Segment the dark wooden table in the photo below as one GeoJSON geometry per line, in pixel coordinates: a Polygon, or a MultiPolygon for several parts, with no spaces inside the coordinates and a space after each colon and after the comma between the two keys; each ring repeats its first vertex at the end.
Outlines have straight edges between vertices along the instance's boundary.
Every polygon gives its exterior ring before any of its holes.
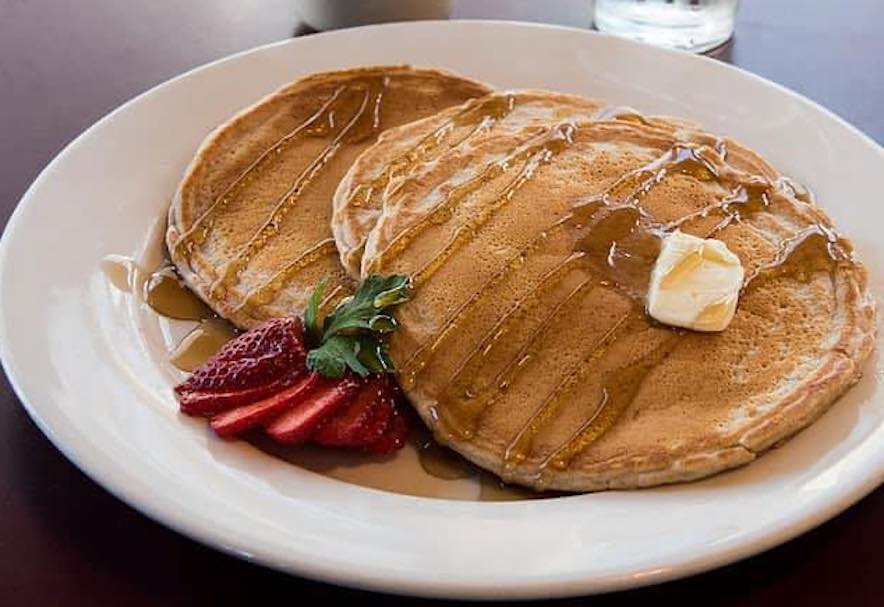
{"type": "MultiPolygon", "coordinates": [[[[274,573],[202,547],[152,522],[106,493],[62,457],[30,421],[4,378],[0,382],[0,605],[160,605],[225,604],[265,598],[273,603],[339,599],[358,605],[370,595],[274,573]]],[[[24,190],[53,155],[79,132],[121,102],[186,69],[239,50],[302,33],[293,0],[77,0],[0,0],[0,214],[5,222],[24,190]]],[[[832,109],[879,141],[884,143],[884,2],[880,0],[744,0],[734,41],[715,55],[794,89],[832,109]]],[[[884,490],[879,489],[836,519],[792,542],[744,562],[700,576],[655,587],[593,599],[593,604],[630,604],[637,601],[688,601],[701,599],[727,605],[871,605],[884,605],[884,550],[884,490]]],[[[519,19],[581,25],[586,0],[455,0],[455,16],[519,19]]],[[[417,603],[414,599],[391,598],[389,604],[417,603]]],[[[583,604],[586,600],[575,599],[565,604],[583,604]]]]}

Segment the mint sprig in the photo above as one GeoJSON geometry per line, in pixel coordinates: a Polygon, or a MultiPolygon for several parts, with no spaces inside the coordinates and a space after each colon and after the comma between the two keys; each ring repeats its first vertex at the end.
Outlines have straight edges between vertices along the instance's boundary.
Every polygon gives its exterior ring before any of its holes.
{"type": "Polygon", "coordinates": [[[386,341],[383,336],[395,330],[398,325],[390,309],[409,299],[410,279],[403,275],[382,276],[372,275],[364,280],[353,295],[341,301],[333,311],[325,317],[320,328],[318,317],[326,280],[319,283],[312,294],[304,315],[305,326],[312,341],[316,346],[308,352],[307,365],[309,369],[331,378],[340,378],[348,368],[363,378],[371,373],[392,372],[393,366],[388,353],[386,341]]]}

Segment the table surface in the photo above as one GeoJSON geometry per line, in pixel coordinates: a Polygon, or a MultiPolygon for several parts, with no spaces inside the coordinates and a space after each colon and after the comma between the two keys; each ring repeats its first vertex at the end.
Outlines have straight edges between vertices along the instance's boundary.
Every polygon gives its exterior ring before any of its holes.
{"type": "MultiPolygon", "coordinates": [[[[73,137],[121,102],[185,70],[230,53],[305,32],[292,0],[77,0],[0,0],[0,215],[5,223],[23,192],[47,162],[73,137]]],[[[366,594],[283,575],[214,552],[158,525],[112,497],[69,463],[31,423],[4,377],[0,379],[0,595],[8,605],[161,605],[226,604],[257,598],[365,600],[366,594]]],[[[744,0],[733,41],[714,55],[789,87],[833,110],[877,140],[884,143],[884,79],[879,62],[884,54],[884,1],[854,0],[811,2],[804,0],[744,0]]],[[[725,605],[830,604],[884,604],[884,588],[880,576],[884,558],[879,544],[884,535],[884,490],[880,488],[840,516],[797,539],[752,559],[689,579],[594,599],[594,604],[627,604],[643,601],[711,599],[725,605]]],[[[587,0],[454,0],[454,17],[516,19],[585,26],[587,0]]],[[[418,603],[416,599],[390,598],[390,604],[418,603]]],[[[576,598],[563,604],[583,604],[576,598]]]]}

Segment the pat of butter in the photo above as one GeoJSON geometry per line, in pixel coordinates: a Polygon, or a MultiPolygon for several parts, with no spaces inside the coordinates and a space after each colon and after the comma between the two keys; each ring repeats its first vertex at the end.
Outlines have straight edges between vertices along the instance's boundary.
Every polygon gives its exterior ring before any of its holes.
{"type": "Polygon", "coordinates": [[[735,313],[737,302],[744,278],[744,269],[738,257],[721,240],[701,238],[677,231],[666,236],[652,272],[647,304],[649,314],[661,323],[702,331],[722,331],[729,325],[735,313]]]}

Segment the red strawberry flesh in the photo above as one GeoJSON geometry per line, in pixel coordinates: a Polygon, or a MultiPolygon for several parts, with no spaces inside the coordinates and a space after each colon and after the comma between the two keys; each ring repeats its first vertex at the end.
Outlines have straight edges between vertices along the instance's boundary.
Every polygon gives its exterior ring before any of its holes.
{"type": "Polygon", "coordinates": [[[299,375],[304,372],[306,355],[303,324],[299,318],[279,318],[271,320],[225,344],[219,351],[185,381],[175,388],[176,393],[182,397],[189,393],[226,393],[253,388],[260,388],[291,375],[299,375]]]}
{"type": "Polygon", "coordinates": [[[395,381],[386,375],[375,375],[363,380],[349,375],[341,379],[328,379],[307,370],[304,326],[299,318],[278,318],[269,321],[231,341],[175,389],[182,413],[211,417],[210,425],[220,437],[233,437],[262,424],[269,436],[280,443],[295,444],[307,441],[328,446],[354,448],[382,455],[389,454],[403,446],[408,430],[405,416],[396,408],[401,396],[395,381]]]}
{"type": "Polygon", "coordinates": [[[265,424],[266,431],[271,437],[279,442],[287,444],[296,444],[308,440],[323,421],[346,406],[355,394],[359,386],[358,382],[350,378],[333,381],[324,380],[307,401],[265,424]]]}
{"type": "Polygon", "coordinates": [[[289,410],[302,404],[310,397],[321,381],[320,377],[315,374],[310,374],[299,381],[294,385],[258,402],[221,413],[210,420],[210,425],[218,435],[226,438],[235,436],[289,410]]]}
{"type": "Polygon", "coordinates": [[[301,375],[293,374],[265,385],[239,390],[233,390],[225,392],[204,392],[196,391],[183,393],[179,398],[180,407],[182,412],[191,415],[197,415],[210,416],[227,410],[256,402],[288,388],[302,379],[301,375]]]}
{"type": "Polygon", "coordinates": [[[344,446],[355,447],[365,445],[372,440],[365,441],[365,436],[371,434],[370,427],[376,427],[379,423],[386,426],[386,419],[377,419],[389,417],[383,406],[379,406],[384,394],[387,390],[387,379],[382,376],[375,376],[363,382],[358,392],[347,407],[343,409],[323,423],[311,439],[318,444],[330,446],[344,446]]]}
{"type": "Polygon", "coordinates": [[[388,455],[403,447],[408,435],[408,425],[404,415],[398,409],[394,409],[389,426],[383,435],[374,442],[367,446],[366,450],[371,453],[378,455],[388,455]]]}
{"type": "Polygon", "coordinates": [[[358,435],[358,443],[360,447],[368,447],[374,443],[387,432],[392,422],[395,412],[392,399],[382,399],[375,402],[374,415],[370,423],[365,426],[358,435]]]}

